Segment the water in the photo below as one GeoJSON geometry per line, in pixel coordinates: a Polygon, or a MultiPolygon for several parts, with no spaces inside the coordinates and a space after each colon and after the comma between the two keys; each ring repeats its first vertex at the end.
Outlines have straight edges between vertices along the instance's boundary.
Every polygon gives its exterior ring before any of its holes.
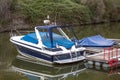
{"type": "MultiPolygon", "coordinates": [[[[59,66],[61,65],[54,65],[38,64],[33,63],[21,60],[22,59],[17,59],[16,57],[18,54],[14,45],[9,42],[9,33],[1,33],[0,36],[0,80],[120,80],[120,68],[113,70],[108,71],[102,70],[101,70],[98,68],[86,68],[84,63],[82,62],[77,63],[73,64],[65,65],[59,66]]],[[[120,39],[120,23],[113,23],[111,24],[96,25],[86,26],[76,27],[74,28],[76,33],[77,33],[77,37],[80,39],[87,36],[91,36],[99,34],[105,37],[110,38],[116,38],[120,39]]],[[[68,29],[66,29],[64,30],[68,33],[69,32],[68,29]]],[[[72,34],[69,34],[71,38],[72,36],[72,34]]]]}

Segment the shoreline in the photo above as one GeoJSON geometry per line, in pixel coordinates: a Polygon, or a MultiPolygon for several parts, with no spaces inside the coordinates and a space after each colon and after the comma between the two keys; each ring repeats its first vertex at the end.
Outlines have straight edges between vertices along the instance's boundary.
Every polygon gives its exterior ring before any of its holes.
{"type": "MultiPolygon", "coordinates": [[[[12,30],[13,30],[13,31],[17,29],[18,30],[29,30],[33,28],[33,26],[36,26],[34,25],[28,25],[28,23],[26,27],[26,23],[24,26],[22,23],[22,27],[19,27],[20,23],[15,29],[11,29],[13,28],[12,24],[11,26],[7,25],[7,27],[3,28],[5,27],[0,27],[0,33],[9,32],[12,30]]],[[[72,25],[73,27],[76,26],[84,26],[89,25],[87,26],[92,25],[106,24],[116,23],[120,23],[120,20],[115,20],[113,21],[106,21],[92,22],[87,22],[79,24],[69,24],[67,25],[72,25]]]]}

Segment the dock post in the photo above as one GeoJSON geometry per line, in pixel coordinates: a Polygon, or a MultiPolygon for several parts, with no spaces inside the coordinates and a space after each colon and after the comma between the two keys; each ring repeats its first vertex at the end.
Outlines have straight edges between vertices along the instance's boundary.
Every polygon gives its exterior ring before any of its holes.
{"type": "Polygon", "coordinates": [[[108,60],[110,60],[110,48],[108,48],[108,60]]]}
{"type": "Polygon", "coordinates": [[[106,60],[106,56],[105,58],[106,54],[105,56],[106,52],[105,54],[106,49],[104,47],[104,60],[106,60]]]}
{"type": "Polygon", "coordinates": [[[116,58],[118,58],[118,48],[114,48],[116,49],[116,58]]]}
{"type": "Polygon", "coordinates": [[[114,48],[116,49],[116,62],[115,66],[116,64],[116,70],[117,68],[119,63],[118,56],[119,56],[118,53],[118,48],[114,48]]]}
{"type": "Polygon", "coordinates": [[[113,59],[114,55],[113,52],[114,54],[114,48],[112,48],[112,52],[111,56],[113,59]]]}

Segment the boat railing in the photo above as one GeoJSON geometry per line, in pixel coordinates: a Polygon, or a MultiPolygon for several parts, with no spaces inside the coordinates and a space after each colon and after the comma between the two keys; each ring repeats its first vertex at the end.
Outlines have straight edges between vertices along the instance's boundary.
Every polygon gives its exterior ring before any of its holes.
{"type": "MultiPolygon", "coordinates": [[[[76,48],[77,50],[76,45],[73,45],[71,49],[72,51],[73,49],[76,56],[77,61],[78,59],[78,51],[77,53],[76,48]]],[[[71,54],[73,53],[71,52],[70,52],[71,54]]],[[[79,51],[79,53],[80,53],[80,52],[79,51]]]]}
{"type": "MultiPolygon", "coordinates": [[[[75,45],[74,44],[70,50],[68,50],[71,52],[69,52],[71,59],[72,60],[73,60],[72,51],[71,50],[75,50],[74,51],[76,55],[76,59],[78,59],[78,56],[75,45]]],[[[63,51],[67,51],[67,49],[65,47],[61,46],[59,46],[63,51]]]]}
{"type": "Polygon", "coordinates": [[[22,35],[21,34],[17,29],[12,30],[11,28],[10,34],[9,32],[10,36],[22,35]]]}
{"type": "Polygon", "coordinates": [[[67,50],[65,47],[58,45],[55,47],[60,48],[64,51],[68,51],[67,50]]]}
{"type": "Polygon", "coordinates": [[[73,60],[72,53],[71,49],[70,51],[70,56],[72,61],[73,60]]]}

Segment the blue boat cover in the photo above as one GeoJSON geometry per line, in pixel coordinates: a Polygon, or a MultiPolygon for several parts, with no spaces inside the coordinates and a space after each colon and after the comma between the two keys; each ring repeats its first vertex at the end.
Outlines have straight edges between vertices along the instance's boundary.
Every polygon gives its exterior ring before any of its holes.
{"type": "Polygon", "coordinates": [[[113,46],[115,42],[113,40],[109,40],[105,38],[100,35],[96,35],[96,36],[87,37],[82,39],[78,41],[78,44],[82,45],[80,46],[93,47],[108,47],[113,46]]]}
{"type": "MultiPolygon", "coordinates": [[[[75,43],[71,41],[58,34],[54,33],[52,33],[53,37],[53,44],[51,44],[51,41],[49,36],[49,32],[40,32],[41,40],[42,38],[42,43],[49,48],[56,48],[56,45],[64,46],[65,48],[70,49],[74,44],[75,43]],[[52,46],[51,47],[51,45],[52,45],[52,46]]],[[[29,34],[28,34],[21,38],[21,40],[23,40],[36,44],[38,44],[38,41],[35,33],[31,33],[29,34]]]]}

